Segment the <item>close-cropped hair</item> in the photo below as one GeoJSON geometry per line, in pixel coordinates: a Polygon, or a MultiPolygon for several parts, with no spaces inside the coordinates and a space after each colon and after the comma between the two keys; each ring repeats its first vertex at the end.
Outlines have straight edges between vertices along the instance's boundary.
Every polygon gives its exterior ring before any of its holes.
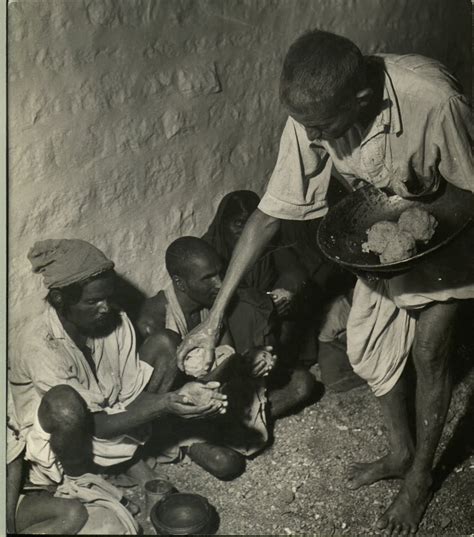
{"type": "Polygon", "coordinates": [[[284,61],[280,79],[280,99],[283,105],[296,112],[303,113],[311,111],[315,105],[336,106],[342,104],[347,97],[360,89],[365,81],[365,65],[363,55],[357,46],[347,38],[328,32],[317,30],[312,30],[299,37],[290,47],[284,61]]]}
{"type": "Polygon", "coordinates": [[[82,296],[83,288],[89,283],[100,278],[111,276],[115,274],[115,272],[113,269],[107,270],[83,280],[60,288],[51,288],[45,298],[48,303],[58,311],[58,306],[52,297],[53,291],[59,291],[63,298],[63,303],[66,308],[71,305],[77,304],[80,300],[82,296]]]}
{"type": "Polygon", "coordinates": [[[185,236],[177,239],[170,244],[165,253],[165,266],[170,276],[177,276],[186,277],[192,260],[206,254],[216,254],[212,248],[207,242],[200,238],[191,236],[185,236]]]}

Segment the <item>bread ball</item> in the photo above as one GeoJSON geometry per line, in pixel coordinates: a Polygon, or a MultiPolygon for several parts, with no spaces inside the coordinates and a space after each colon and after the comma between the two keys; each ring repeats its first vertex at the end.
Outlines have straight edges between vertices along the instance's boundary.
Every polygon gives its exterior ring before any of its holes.
{"type": "Polygon", "coordinates": [[[397,222],[385,221],[379,221],[371,226],[367,231],[368,240],[362,246],[362,250],[366,252],[371,251],[380,255],[383,252],[389,241],[393,239],[399,230],[397,222]]]}
{"type": "Polygon", "coordinates": [[[409,233],[418,241],[428,242],[432,237],[434,235],[437,224],[438,224],[435,218],[426,210],[419,208],[411,208],[404,211],[399,218],[398,225],[401,230],[409,233]]]}
{"type": "Polygon", "coordinates": [[[416,253],[416,243],[414,238],[410,233],[403,231],[399,231],[387,244],[380,257],[381,263],[391,263],[401,261],[410,257],[416,253]]]}
{"type": "Polygon", "coordinates": [[[205,349],[199,348],[195,348],[187,354],[184,360],[184,370],[185,374],[190,376],[197,377],[201,376],[207,372],[204,368],[204,357],[205,349]]]}

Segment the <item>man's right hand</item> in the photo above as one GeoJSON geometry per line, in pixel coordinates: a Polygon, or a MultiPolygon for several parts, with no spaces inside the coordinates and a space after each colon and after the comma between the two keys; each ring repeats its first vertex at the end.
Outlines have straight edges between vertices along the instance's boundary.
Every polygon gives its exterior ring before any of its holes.
{"type": "Polygon", "coordinates": [[[226,412],[227,402],[227,396],[219,392],[220,383],[216,382],[202,383],[194,382],[190,382],[177,391],[168,394],[168,408],[171,413],[186,419],[194,419],[206,417],[218,413],[222,414],[226,412]]]}
{"type": "Polygon", "coordinates": [[[177,364],[180,370],[184,370],[184,361],[189,352],[197,348],[203,349],[203,362],[202,369],[208,372],[212,365],[214,360],[214,352],[219,337],[220,329],[218,324],[213,323],[208,318],[186,335],[177,351],[177,364]]]}

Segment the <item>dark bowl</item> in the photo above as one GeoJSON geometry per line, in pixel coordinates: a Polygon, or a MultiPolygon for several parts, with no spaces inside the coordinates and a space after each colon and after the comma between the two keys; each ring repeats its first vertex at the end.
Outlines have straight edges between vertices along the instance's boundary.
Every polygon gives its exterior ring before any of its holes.
{"type": "Polygon", "coordinates": [[[151,521],[155,529],[159,534],[166,535],[189,535],[203,533],[207,533],[212,521],[212,511],[207,499],[197,494],[185,493],[175,493],[169,495],[162,499],[153,507],[150,515],[151,521]]]}
{"type": "Polygon", "coordinates": [[[317,242],[323,253],[331,260],[345,267],[366,271],[395,272],[405,270],[422,258],[447,244],[461,231],[467,226],[474,216],[474,194],[458,188],[444,181],[437,193],[426,197],[411,199],[405,199],[395,195],[390,196],[370,185],[357,190],[348,195],[333,207],[323,219],[317,233],[317,242]],[[438,225],[432,239],[426,244],[417,243],[417,253],[409,258],[397,262],[381,263],[377,254],[362,252],[362,243],[367,240],[367,229],[377,222],[384,220],[396,222],[403,211],[413,207],[424,208],[437,219],[438,225]]]}

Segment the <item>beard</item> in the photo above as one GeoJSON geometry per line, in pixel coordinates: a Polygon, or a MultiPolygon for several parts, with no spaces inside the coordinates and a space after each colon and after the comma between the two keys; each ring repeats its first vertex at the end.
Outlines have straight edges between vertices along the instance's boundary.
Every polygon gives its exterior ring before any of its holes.
{"type": "Polygon", "coordinates": [[[120,325],[122,321],[120,315],[118,311],[113,312],[109,313],[102,318],[97,320],[92,324],[88,326],[84,326],[80,328],[80,332],[84,335],[88,337],[93,339],[98,338],[102,338],[107,336],[114,332],[120,325]]]}

